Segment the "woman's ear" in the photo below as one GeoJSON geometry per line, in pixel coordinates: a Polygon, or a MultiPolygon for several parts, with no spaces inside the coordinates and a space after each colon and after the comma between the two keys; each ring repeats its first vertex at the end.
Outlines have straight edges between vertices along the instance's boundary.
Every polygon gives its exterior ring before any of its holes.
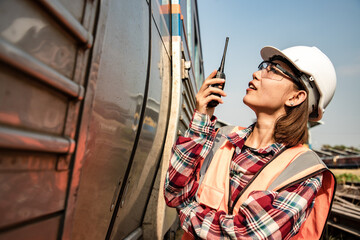
{"type": "Polygon", "coordinates": [[[285,103],[285,105],[289,107],[293,107],[298,105],[305,101],[306,97],[307,99],[307,95],[306,91],[302,90],[298,90],[300,91],[293,92],[291,96],[285,103]]]}

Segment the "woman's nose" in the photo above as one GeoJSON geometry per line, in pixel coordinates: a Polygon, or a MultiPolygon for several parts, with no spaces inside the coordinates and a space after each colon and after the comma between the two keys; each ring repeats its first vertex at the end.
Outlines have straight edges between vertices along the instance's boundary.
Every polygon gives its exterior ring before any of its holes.
{"type": "Polygon", "coordinates": [[[255,72],[254,72],[252,76],[253,76],[253,79],[260,80],[261,78],[261,71],[259,70],[255,72]]]}

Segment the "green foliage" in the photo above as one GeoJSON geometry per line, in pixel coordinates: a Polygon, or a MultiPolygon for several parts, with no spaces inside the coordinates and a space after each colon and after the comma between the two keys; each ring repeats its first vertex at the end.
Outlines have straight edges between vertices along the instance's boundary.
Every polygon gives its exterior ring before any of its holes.
{"type": "Polygon", "coordinates": [[[335,175],[336,179],[339,184],[344,184],[346,182],[360,182],[360,176],[350,173],[345,173],[341,174],[335,175]]]}
{"type": "Polygon", "coordinates": [[[348,147],[344,145],[336,145],[332,146],[327,144],[323,145],[322,146],[323,149],[329,148],[332,148],[337,150],[344,151],[345,149],[349,149],[355,151],[359,151],[360,153],[360,149],[357,148],[352,146],[350,147],[348,147]]]}

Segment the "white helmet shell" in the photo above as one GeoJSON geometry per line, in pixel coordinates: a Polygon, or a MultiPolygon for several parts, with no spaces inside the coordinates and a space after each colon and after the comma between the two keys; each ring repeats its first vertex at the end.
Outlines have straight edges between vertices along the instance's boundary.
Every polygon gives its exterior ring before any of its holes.
{"type": "Polygon", "coordinates": [[[322,118],[323,112],[333,97],[336,87],[336,73],[333,65],[328,57],[316,47],[300,46],[291,47],[283,50],[282,51],[272,46],[266,46],[261,51],[261,55],[264,60],[268,60],[272,57],[277,55],[283,57],[292,63],[299,71],[308,75],[306,78],[302,77],[301,79],[309,92],[309,120],[314,121],[318,121],[322,118]],[[316,86],[314,90],[312,86],[316,86]]]}

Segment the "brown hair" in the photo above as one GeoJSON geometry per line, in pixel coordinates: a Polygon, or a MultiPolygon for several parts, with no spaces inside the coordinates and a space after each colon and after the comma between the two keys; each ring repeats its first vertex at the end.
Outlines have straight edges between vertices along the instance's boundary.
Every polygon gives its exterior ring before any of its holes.
{"type": "MultiPolygon", "coordinates": [[[[286,114],[280,117],[275,123],[274,136],[273,136],[276,142],[285,144],[285,145],[290,147],[306,143],[308,140],[308,129],[307,125],[309,116],[308,109],[308,97],[302,103],[296,106],[292,107],[285,106],[286,114]]],[[[299,91],[299,87],[294,83],[294,88],[299,91]]],[[[304,91],[308,92],[307,90],[304,91]]]]}

